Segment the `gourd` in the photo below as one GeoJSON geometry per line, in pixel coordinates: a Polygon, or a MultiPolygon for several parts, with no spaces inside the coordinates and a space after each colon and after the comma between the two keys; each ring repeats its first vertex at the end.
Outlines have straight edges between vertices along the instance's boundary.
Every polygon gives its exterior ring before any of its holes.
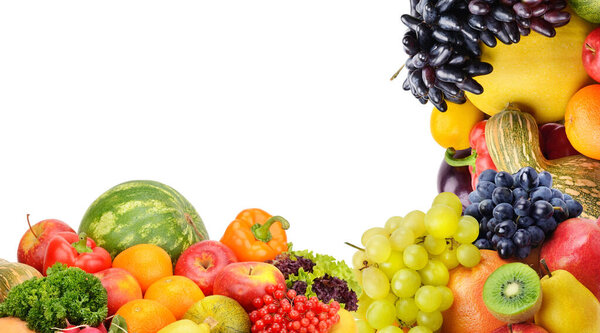
{"type": "Polygon", "coordinates": [[[553,187],[571,196],[582,204],[583,208],[582,217],[596,219],[600,214],[600,161],[588,158],[582,155],[570,156],[553,160],[546,160],[541,152],[539,141],[539,134],[536,122],[532,115],[520,111],[516,105],[510,103],[503,111],[491,117],[488,121],[486,127],[486,142],[490,155],[498,170],[513,173],[524,167],[529,166],[540,172],[544,170],[553,175],[553,187]]]}
{"type": "Polygon", "coordinates": [[[210,329],[210,333],[246,333],[251,331],[251,322],[244,308],[236,301],[230,298],[220,295],[212,295],[204,298],[190,307],[184,316],[184,319],[188,319],[199,325],[205,323],[209,325],[210,329]]]}
{"type": "Polygon", "coordinates": [[[25,281],[34,277],[42,277],[41,273],[34,268],[28,265],[20,263],[14,263],[6,261],[7,260],[0,259],[0,302],[3,302],[11,288],[25,281]]]}

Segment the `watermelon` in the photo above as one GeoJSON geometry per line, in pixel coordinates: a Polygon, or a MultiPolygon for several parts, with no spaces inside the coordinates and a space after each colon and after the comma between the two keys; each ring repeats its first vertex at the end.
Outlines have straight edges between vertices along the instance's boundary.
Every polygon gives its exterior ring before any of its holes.
{"type": "Polygon", "coordinates": [[[579,16],[589,22],[594,23],[600,23],[600,0],[568,0],[571,7],[577,14],[579,16]]]}
{"type": "Polygon", "coordinates": [[[79,227],[79,233],[84,232],[100,246],[107,250],[113,258],[119,253],[133,245],[142,244],[154,244],[166,250],[175,262],[181,253],[191,245],[200,241],[208,239],[208,234],[200,217],[194,208],[179,192],[164,184],[155,181],[139,180],[126,182],[115,186],[104,193],[91,204],[84,216],[79,227]]]}

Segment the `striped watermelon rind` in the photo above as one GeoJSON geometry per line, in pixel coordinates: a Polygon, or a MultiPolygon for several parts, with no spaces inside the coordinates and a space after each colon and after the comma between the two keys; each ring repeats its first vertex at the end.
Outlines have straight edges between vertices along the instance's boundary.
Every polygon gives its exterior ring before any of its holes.
{"type": "Polygon", "coordinates": [[[594,23],[600,23],[600,0],[568,0],[571,7],[575,12],[579,16],[589,22],[594,23]]]}
{"type": "Polygon", "coordinates": [[[193,206],[176,190],[164,184],[155,181],[143,180],[136,180],[123,183],[115,186],[104,193],[92,203],[84,215],[79,228],[79,232],[83,232],[96,241],[97,245],[106,249],[113,258],[119,253],[133,245],[142,244],[154,244],[166,250],[174,262],[185,249],[196,242],[208,239],[208,234],[200,217],[193,206]]]}

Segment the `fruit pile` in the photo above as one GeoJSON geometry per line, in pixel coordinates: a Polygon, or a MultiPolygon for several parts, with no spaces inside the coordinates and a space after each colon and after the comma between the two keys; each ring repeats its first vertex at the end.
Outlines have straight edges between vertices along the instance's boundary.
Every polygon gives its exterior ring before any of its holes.
{"type": "Polygon", "coordinates": [[[205,227],[192,205],[180,194],[169,186],[154,181],[132,181],[115,186],[100,196],[87,210],[77,233],[61,220],[47,220],[31,225],[22,237],[18,251],[19,264],[0,261],[0,276],[4,282],[0,285],[0,332],[31,333],[77,332],[98,333],[133,333],[337,332],[356,331],[355,322],[344,308],[356,310],[357,296],[362,291],[351,270],[343,261],[309,251],[292,251],[287,239],[288,221],[280,216],[273,216],[260,209],[244,209],[229,225],[220,241],[209,240],[205,227]],[[299,261],[306,269],[290,270],[299,261]]]}
{"type": "MultiPolygon", "coordinates": [[[[475,235],[473,243],[481,257],[478,264],[468,267],[464,264],[448,270],[447,287],[454,299],[451,305],[438,316],[432,308],[407,307],[410,298],[403,296],[368,295],[370,280],[365,280],[365,274],[374,267],[383,272],[378,278],[378,285],[383,285],[387,264],[367,257],[369,249],[355,255],[354,267],[366,293],[359,298],[359,332],[551,332],[600,332],[600,266],[596,265],[600,232],[600,83],[600,55],[600,29],[593,23],[600,23],[598,0],[413,0],[410,14],[402,15],[402,21],[409,29],[403,39],[408,77],[402,85],[424,104],[430,100],[434,106],[430,120],[432,137],[446,150],[438,175],[438,191],[443,195],[454,194],[462,206],[461,220],[471,216],[475,235]],[[440,319],[438,323],[406,320],[417,310],[440,319]],[[370,307],[376,303],[387,302],[396,307],[395,318],[391,307],[370,307]],[[378,316],[389,316],[386,328],[379,326],[378,316]],[[487,71],[471,71],[472,64],[487,71]]],[[[413,212],[392,226],[410,225],[413,212]]],[[[436,221],[449,229],[454,223],[437,216],[436,221]]],[[[432,262],[436,257],[427,247],[427,237],[421,240],[432,262]]],[[[441,202],[449,213],[453,204],[441,202]]],[[[385,236],[386,228],[375,228],[385,236]]]]}

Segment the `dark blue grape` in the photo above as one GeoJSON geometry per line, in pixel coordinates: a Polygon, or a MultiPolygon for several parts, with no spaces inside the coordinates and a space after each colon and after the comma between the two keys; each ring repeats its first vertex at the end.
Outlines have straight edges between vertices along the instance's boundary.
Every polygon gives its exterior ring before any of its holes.
{"type": "Polygon", "coordinates": [[[492,217],[493,215],[494,205],[491,199],[486,199],[482,201],[479,204],[478,208],[481,215],[485,217],[492,217]]]}
{"type": "Polygon", "coordinates": [[[514,180],[512,175],[510,173],[503,171],[497,173],[494,180],[495,184],[499,187],[512,188],[514,184],[514,180]]]}
{"type": "Polygon", "coordinates": [[[511,190],[505,187],[496,187],[492,193],[492,201],[497,205],[501,203],[507,203],[511,204],[513,200],[513,196],[511,190]]]}
{"type": "Polygon", "coordinates": [[[514,186],[516,187],[520,187],[520,179],[521,170],[517,171],[517,172],[513,174],[514,186]]]}
{"type": "Polygon", "coordinates": [[[474,245],[478,248],[481,249],[492,249],[492,245],[490,241],[482,238],[475,241],[474,245]]]}
{"type": "Polygon", "coordinates": [[[478,208],[481,215],[485,217],[492,217],[493,215],[494,205],[491,199],[486,199],[482,201],[479,204],[478,208]]]}
{"type": "Polygon", "coordinates": [[[488,231],[487,224],[487,222],[479,222],[479,235],[481,236],[485,235],[488,231]]]}
{"type": "Polygon", "coordinates": [[[531,206],[531,202],[525,198],[521,198],[513,206],[515,214],[518,216],[524,217],[525,216],[529,216],[531,206]]]}
{"type": "Polygon", "coordinates": [[[541,186],[534,189],[534,190],[530,192],[530,198],[532,202],[535,202],[540,200],[549,201],[551,201],[550,200],[552,196],[552,191],[547,187],[543,187],[541,186]]]}
{"type": "Polygon", "coordinates": [[[490,231],[494,231],[496,226],[498,222],[496,219],[492,218],[488,220],[486,224],[488,230],[490,231]]]}
{"type": "Polygon", "coordinates": [[[478,178],[479,182],[484,181],[492,182],[492,184],[495,180],[495,177],[497,173],[498,172],[492,169],[488,169],[483,171],[482,171],[478,178]]]}
{"type": "Polygon", "coordinates": [[[478,195],[476,191],[473,191],[469,193],[468,197],[470,202],[474,204],[482,201],[482,198],[478,195]]]}
{"type": "Polygon", "coordinates": [[[556,228],[557,224],[556,220],[552,217],[549,217],[551,218],[538,220],[536,223],[536,226],[543,230],[546,234],[553,232],[556,228]]]}
{"type": "Polygon", "coordinates": [[[519,199],[523,198],[528,199],[528,192],[522,188],[518,187],[512,190],[513,197],[513,203],[516,203],[519,199]]]}
{"type": "Polygon", "coordinates": [[[524,168],[520,170],[519,180],[518,184],[523,188],[528,191],[539,186],[539,180],[537,172],[533,168],[529,167],[524,168]]]}
{"type": "Polygon", "coordinates": [[[554,207],[554,211],[553,216],[558,223],[562,222],[569,218],[569,210],[567,204],[561,199],[557,198],[553,198],[550,200],[550,204],[554,207]]]}
{"type": "Polygon", "coordinates": [[[528,257],[531,252],[531,247],[529,246],[525,247],[517,247],[515,254],[516,257],[520,259],[524,259],[528,257]]]}
{"type": "Polygon", "coordinates": [[[516,246],[514,244],[511,239],[505,238],[501,238],[497,243],[496,247],[500,257],[504,259],[508,259],[508,258],[512,257],[516,250],[516,246]]]}
{"type": "Polygon", "coordinates": [[[494,233],[491,237],[487,237],[487,238],[493,246],[494,247],[498,246],[497,245],[497,244],[501,238],[501,237],[495,234],[494,233]]]}
{"type": "Polygon", "coordinates": [[[527,227],[526,231],[527,230],[530,234],[531,238],[531,245],[534,247],[538,246],[538,245],[542,244],[545,239],[545,234],[543,230],[538,227],[534,225],[527,227]]]}
{"type": "Polygon", "coordinates": [[[511,204],[507,203],[499,203],[493,210],[493,216],[497,221],[512,220],[514,216],[514,212],[513,207],[511,204]]]}
{"type": "Polygon", "coordinates": [[[542,186],[544,186],[550,188],[552,188],[553,181],[552,180],[552,176],[549,172],[545,171],[543,171],[538,174],[539,181],[539,185],[542,186]]]}
{"type": "Polygon", "coordinates": [[[491,239],[496,235],[492,232],[494,231],[490,231],[488,230],[487,234],[486,232],[486,237],[484,238],[489,239],[491,239]]]}
{"type": "Polygon", "coordinates": [[[558,198],[564,201],[562,192],[559,191],[561,190],[556,189],[552,188],[554,189],[551,189],[552,193],[552,198],[558,198]]]}
{"type": "Polygon", "coordinates": [[[519,228],[526,228],[530,226],[535,224],[535,220],[532,218],[528,216],[521,216],[517,218],[517,224],[519,228]]]}
{"type": "Polygon", "coordinates": [[[515,222],[511,220],[506,220],[497,224],[494,230],[494,233],[502,237],[511,238],[517,230],[517,226],[515,222]]]}
{"type": "Polygon", "coordinates": [[[477,194],[483,199],[490,199],[492,198],[492,194],[496,186],[495,184],[489,181],[482,181],[480,180],[476,187],[477,194]]]}
{"type": "Polygon", "coordinates": [[[530,213],[531,217],[537,220],[542,220],[550,218],[553,214],[554,210],[552,205],[549,202],[540,200],[533,203],[530,213]]]}
{"type": "Polygon", "coordinates": [[[482,216],[479,211],[479,204],[475,203],[470,205],[465,208],[464,215],[469,215],[474,217],[475,219],[479,220],[483,217],[482,216]]]}
{"type": "Polygon", "coordinates": [[[526,247],[531,245],[531,234],[525,229],[518,229],[515,233],[512,238],[513,241],[517,247],[526,247]]]}
{"type": "Polygon", "coordinates": [[[578,217],[583,212],[583,208],[581,204],[577,201],[575,200],[567,200],[565,201],[569,211],[569,217],[571,218],[578,217]]]}
{"type": "Polygon", "coordinates": [[[566,194],[563,194],[563,199],[565,202],[569,200],[573,200],[573,199],[570,195],[566,194]]]}

